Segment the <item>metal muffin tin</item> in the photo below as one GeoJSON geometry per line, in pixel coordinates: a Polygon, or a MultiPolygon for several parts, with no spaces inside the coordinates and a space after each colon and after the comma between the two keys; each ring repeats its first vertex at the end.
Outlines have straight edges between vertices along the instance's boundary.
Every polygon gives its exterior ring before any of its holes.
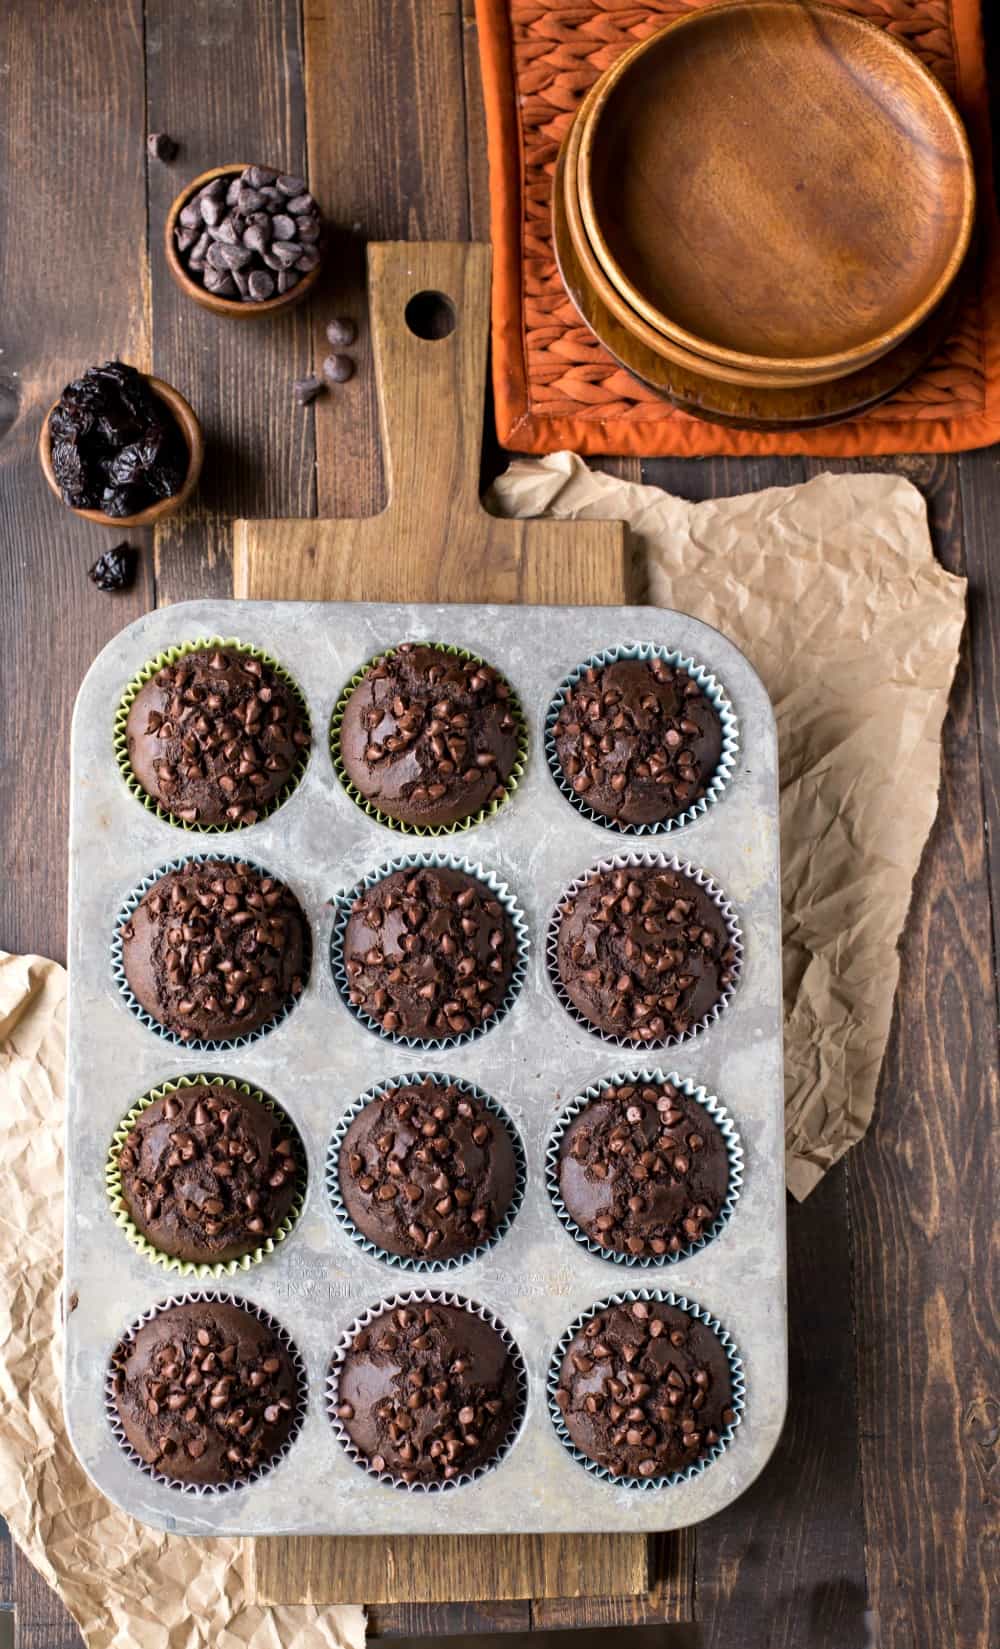
{"type": "Polygon", "coordinates": [[[755,1479],[778,1441],[786,1402],[785,1236],[777,750],[773,713],[761,683],[741,652],[706,624],[664,609],[194,602],[151,612],[122,631],[96,659],[79,693],[73,724],[70,853],[65,1410],[78,1457],[103,1493],[142,1522],[183,1534],[657,1531],[692,1524],[719,1511],[755,1479]],[[417,1494],[379,1483],[353,1464],[335,1437],[324,1403],[328,1363],[340,1335],[369,1306],[400,1292],[401,1272],[364,1252],[338,1224],[324,1183],[327,1148],[335,1125],[362,1092],[384,1079],[418,1069],[465,1077],[494,1096],[512,1118],[526,1149],[528,1182],[524,1203],[503,1240],[469,1264],[418,1279],[420,1289],[462,1295],[494,1312],[515,1337],[527,1365],[529,1392],[523,1429],[503,1461],[477,1481],[446,1495],[417,1494]],[[304,1211],[292,1234],[258,1265],[218,1285],[182,1283],[137,1252],[114,1223],[103,1176],[114,1129],[141,1093],[164,1080],[207,1067],[271,1093],[301,1131],[310,1177],[304,1211]],[[153,1304],[192,1290],[237,1294],[272,1313],[290,1333],[308,1369],[308,1415],[287,1457],[253,1486],[193,1496],[154,1482],[130,1463],[113,1436],[103,1407],[107,1359],[123,1330],[153,1304]],[[532,946],[525,985],[511,1011],[482,1039],[432,1055],[391,1044],[361,1025],[340,999],[330,969],[331,899],[388,860],[425,850],[476,860],[508,883],[528,918],[532,946]],[[246,856],[289,882],[313,927],[313,969],[303,999],[274,1031],[246,1047],[199,1055],[171,1045],[131,1014],[112,980],[110,945],[116,916],[129,892],[149,872],[183,855],[211,852],[246,856]],[[545,1390],[552,1352],[570,1322],[596,1302],[634,1287],[669,1290],[698,1302],[730,1332],[745,1366],[746,1409],[731,1444],[697,1479],[654,1492],[635,1492],[594,1478],[569,1455],[551,1422],[545,1390]],[[545,1190],[545,1147],[561,1109],[596,1079],[653,1065],[676,1070],[717,1096],[735,1121],[746,1158],[741,1195],[721,1234],[689,1259],[636,1271],[591,1254],[562,1227],[545,1190]],[[545,933],[563,887],[596,861],[640,847],[704,867],[734,902],[745,946],[742,980],[718,1023],[673,1049],[617,1049],[576,1023],[557,1000],[545,967],[545,933]],[[487,822],[431,841],[401,834],[368,818],[336,779],[324,734],[345,681],[374,653],[405,639],[452,642],[480,653],[505,673],[521,700],[531,731],[527,770],[515,794],[487,822]],[[260,645],[289,668],[308,700],[315,743],[303,778],[288,802],[259,824],[214,838],[160,820],[130,795],[115,762],[111,726],[124,686],[148,659],[170,645],[206,635],[260,645]],[[697,821],[661,836],[624,837],[585,818],[561,796],[545,761],[543,734],[550,699],[570,670],[603,647],[646,640],[677,649],[708,667],[725,688],[740,722],[740,749],[726,793],[697,821]]]}

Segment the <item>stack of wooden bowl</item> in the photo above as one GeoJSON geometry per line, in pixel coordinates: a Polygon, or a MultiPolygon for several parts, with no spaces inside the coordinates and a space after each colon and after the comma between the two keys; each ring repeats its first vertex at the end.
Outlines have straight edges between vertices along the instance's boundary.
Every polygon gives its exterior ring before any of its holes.
{"type": "Polygon", "coordinates": [[[589,91],[562,148],[554,193],[554,240],[564,282],[589,325],[625,366],[690,409],[726,421],[784,428],[850,416],[897,390],[939,345],[953,318],[956,283],[970,245],[975,209],[974,167],[962,122],[944,90],[914,54],[892,35],[836,7],[804,0],[738,0],[692,12],[625,52],[589,91]]]}

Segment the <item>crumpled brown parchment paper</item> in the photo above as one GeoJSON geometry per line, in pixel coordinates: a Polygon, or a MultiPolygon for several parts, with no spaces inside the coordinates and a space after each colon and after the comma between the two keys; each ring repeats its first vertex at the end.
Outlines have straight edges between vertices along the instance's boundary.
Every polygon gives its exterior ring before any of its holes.
{"type": "Polygon", "coordinates": [[[0,951],[0,1267],[5,1282],[0,1292],[0,1507],[21,1550],[61,1596],[91,1649],[321,1649],[360,1649],[366,1638],[361,1607],[263,1607],[248,1600],[244,1544],[235,1539],[201,1541],[166,1535],[134,1521],[101,1496],[78,1463],[63,1426],[61,1386],[62,1338],[60,1303],[63,1205],[63,1128],[66,976],[61,966],[36,957],[15,957],[0,951]]]}
{"type": "Polygon", "coordinates": [[[905,478],[878,474],[823,474],[804,484],[693,504],[646,486],[592,472],[574,454],[514,462],[493,486],[489,506],[504,516],[626,520],[652,604],[675,607],[717,627],[749,656],[771,696],[777,719],[780,757],[785,1025],[787,1184],[801,1200],[866,1129],[871,1118],[898,975],[897,943],[905,921],[914,875],[937,808],[941,729],[956,665],[965,612],[965,581],[946,572],[934,559],[923,498],[905,478]]]}

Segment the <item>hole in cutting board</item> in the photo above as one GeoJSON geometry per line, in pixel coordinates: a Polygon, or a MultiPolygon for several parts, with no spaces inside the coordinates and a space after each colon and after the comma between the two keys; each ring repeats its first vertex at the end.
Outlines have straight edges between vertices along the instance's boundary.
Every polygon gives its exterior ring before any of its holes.
{"type": "Polygon", "coordinates": [[[436,341],[447,337],[454,331],[457,317],[454,305],[446,295],[436,291],[426,290],[416,294],[408,301],[404,314],[405,321],[411,333],[422,340],[436,341]]]}

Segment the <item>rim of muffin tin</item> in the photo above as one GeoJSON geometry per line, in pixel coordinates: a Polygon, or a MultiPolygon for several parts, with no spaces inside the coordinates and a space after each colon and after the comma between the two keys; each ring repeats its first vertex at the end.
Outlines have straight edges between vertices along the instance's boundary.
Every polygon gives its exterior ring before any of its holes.
{"type": "Polygon", "coordinates": [[[150,813],[171,826],[193,834],[227,836],[251,828],[251,824],[237,823],[216,824],[184,820],[165,807],[146,791],[133,771],[128,751],[127,724],[132,705],[142,688],[162,669],[195,652],[223,649],[256,659],[270,668],[290,690],[301,713],[310,742],[300,750],[285,783],[277,794],[257,809],[256,825],[271,816],[291,797],[304,776],[312,750],[312,727],[306,698],[292,675],[276,658],[265,650],[233,638],[204,637],[182,642],[155,655],[128,682],[116,709],[113,726],[113,748],[118,769],[129,792],[150,813]]]}
{"type": "Polygon", "coordinates": [[[435,1494],[450,1492],[478,1481],[502,1463],[514,1448],[522,1432],[527,1411],[528,1379],[526,1364],[517,1341],[500,1318],[488,1308],[465,1296],[455,1293],[418,1289],[386,1297],[361,1312],[337,1340],[326,1377],[326,1409],[337,1440],[353,1463],[373,1480],[410,1493],[435,1494]],[[469,1472],[463,1472],[453,1479],[409,1484],[389,1471],[376,1471],[352,1441],[337,1414],[340,1378],[344,1362],[356,1336],[379,1317],[400,1307],[429,1305],[451,1306],[477,1316],[498,1334],[514,1366],[518,1389],[507,1435],[493,1456],[469,1472]]]}
{"type": "Polygon", "coordinates": [[[372,1085],[354,1100],[335,1128],[328,1147],[325,1174],[327,1192],[338,1224],[367,1256],[414,1275],[437,1275],[456,1270],[485,1255],[497,1246],[508,1233],[523,1203],[527,1181],[526,1154],[520,1135],[508,1113],[491,1095],[468,1079],[430,1071],[417,1071],[398,1076],[372,1085]],[[476,1100],[501,1123],[510,1139],[514,1155],[514,1187],[509,1208],[491,1236],[466,1252],[436,1261],[395,1253],[378,1245],[362,1233],[349,1214],[340,1187],[339,1161],[345,1138],[351,1125],[369,1104],[401,1088],[421,1084],[428,1081],[439,1087],[454,1087],[476,1100]]]}
{"type": "Polygon", "coordinates": [[[664,1050],[690,1042],[696,1036],[716,1023],[732,999],[741,982],[744,957],[742,930],[735,909],[722,888],[709,873],[691,862],[660,852],[631,851],[599,860],[564,887],[549,917],[545,948],[546,969],[553,989],[560,1003],[573,1020],[591,1035],[610,1045],[637,1054],[650,1050],[664,1050]],[[641,1040],[606,1032],[585,1017],[572,1001],[559,974],[558,941],[566,901],[583,890],[595,877],[612,872],[639,868],[664,869],[685,875],[707,894],[722,914],[735,955],[732,980],[709,1011],[680,1035],[672,1033],[658,1040],[641,1040]]]}
{"type": "Polygon", "coordinates": [[[546,1393],[550,1417],[560,1441],[568,1454],[594,1478],[617,1489],[650,1493],[662,1491],[696,1479],[724,1453],[742,1422],[746,1404],[746,1392],[743,1360],[729,1332],[708,1310],[686,1296],[662,1289],[639,1288],[626,1290],[597,1302],[578,1315],[562,1334],[550,1360],[546,1381],[546,1393]],[[665,1304],[681,1310],[709,1327],[719,1340],[726,1354],[730,1374],[731,1396],[728,1406],[734,1411],[734,1419],[720,1433],[719,1440],[708,1452],[680,1471],[649,1478],[616,1475],[576,1448],[555,1398],[564,1361],[571,1341],[589,1321],[602,1312],[617,1306],[626,1306],[638,1301],[665,1304]]]}
{"type": "Polygon", "coordinates": [[[430,640],[416,644],[431,647],[448,655],[481,664],[495,671],[510,691],[508,702],[517,722],[517,754],[510,774],[504,782],[505,797],[485,804],[482,808],[450,824],[434,825],[416,825],[385,813],[361,792],[346,772],[341,753],[341,732],[348,701],[374,665],[395,656],[399,651],[400,644],[382,650],[370,658],[351,677],[339,695],[331,716],[328,735],[328,745],[335,774],[348,797],[361,811],[381,825],[398,833],[426,839],[439,838],[468,830],[493,818],[517,790],[526,768],[528,753],[528,728],[520,698],[506,676],[475,651],[444,642],[430,640]]]}
{"type": "Polygon", "coordinates": [[[298,895],[284,877],[278,876],[247,856],[217,852],[206,852],[172,860],[150,873],[132,889],[115,917],[111,953],[112,978],[118,992],[133,1015],[146,1027],[170,1045],[192,1053],[216,1053],[249,1047],[275,1029],[293,1012],[309,983],[313,960],[313,946],[311,926],[298,895]],[[273,1017],[246,1035],[224,1040],[212,1040],[196,1037],[185,1040],[158,1021],[140,1004],[129,986],[124,967],[122,928],[128,921],[147,892],[166,875],[200,863],[243,864],[262,878],[269,878],[287,888],[294,896],[301,912],[304,937],[303,992],[290,996],[273,1017]]]}
{"type": "Polygon", "coordinates": [[[277,1248],[293,1231],[303,1211],[308,1183],[307,1157],[301,1134],[285,1109],[267,1093],[240,1079],[229,1076],[195,1073],[166,1080],[147,1090],[134,1102],[114,1131],[105,1169],[105,1186],[114,1220],[135,1250],[163,1269],[187,1278],[205,1281],[234,1277],[260,1263],[277,1248]],[[295,1200],[276,1230],[261,1243],[246,1253],[226,1261],[191,1261],[165,1253],[139,1230],[130,1213],[124,1196],[120,1160],[122,1150],[137,1121],[152,1104],[169,1093],[204,1085],[223,1086],[238,1094],[258,1101],[275,1116],[285,1136],[293,1140],[297,1172],[295,1200]]]}
{"type": "Polygon", "coordinates": [[[614,646],[599,650],[564,677],[551,700],[545,717],[543,743],[547,764],[560,793],[584,818],[606,830],[637,837],[668,834],[694,822],[719,800],[732,778],[740,746],[739,723],[727,694],[715,675],[693,657],[678,650],[647,642],[614,646]],[[593,809],[572,788],[563,771],[556,747],[555,726],[569,691],[577,685],[589,669],[598,669],[624,659],[647,662],[654,657],[685,673],[698,684],[718,713],[722,732],[722,746],[717,766],[704,795],[681,812],[667,819],[633,823],[612,818],[593,809]]]}
{"type": "Polygon", "coordinates": [[[308,1407],[308,1380],[304,1360],[291,1336],[281,1323],[268,1312],[243,1296],[217,1291],[208,1292],[193,1291],[173,1296],[149,1308],[131,1322],[119,1337],[108,1361],[105,1377],[105,1414],[115,1440],[128,1460],[152,1481],[186,1495],[201,1498],[229,1493],[252,1486],[266,1476],[288,1456],[300,1433],[308,1407]],[[291,1363],[296,1384],[297,1399],[290,1431],[282,1446],[264,1463],[251,1472],[227,1482],[215,1484],[199,1484],[169,1476],[141,1457],[128,1440],[115,1403],[113,1359],[120,1347],[133,1341],[145,1325],[174,1307],[187,1304],[214,1305],[232,1305],[255,1317],[269,1329],[280,1342],[291,1363]]]}
{"type": "Polygon", "coordinates": [[[703,1249],[721,1234],[728,1222],[739,1199],[743,1181],[744,1154],[740,1136],[726,1107],[704,1087],[674,1071],[664,1073],[660,1067],[635,1071],[624,1071],[592,1083],[567,1105],[558,1119],[547,1144],[545,1156],[545,1175],[546,1187],[555,1213],[571,1237],[589,1252],[601,1259],[624,1267],[647,1269],[677,1264],[703,1249]],[[681,1091],[704,1110],[715,1122],[724,1140],[728,1166],[727,1192],[718,1216],[699,1238],[690,1240],[675,1254],[632,1254],[610,1249],[588,1236],[566,1207],[559,1188],[560,1149],[569,1125],[608,1089],[631,1083],[656,1085],[668,1083],[681,1091]]]}
{"type": "Polygon", "coordinates": [[[384,1041],[422,1052],[435,1053],[459,1047],[480,1039],[498,1026],[511,1010],[520,993],[526,976],[530,942],[526,918],[508,884],[474,861],[440,853],[410,854],[391,859],[330,900],[336,912],[330,943],[330,963],[338,993],[345,1007],[357,1021],[384,1041]],[[462,872],[483,884],[504,907],[513,927],[516,945],[513,971],[504,998],[493,1015],[468,1031],[437,1038],[423,1038],[386,1031],[378,1020],[350,1000],[350,987],[344,960],[344,941],[354,902],[368,890],[398,871],[416,871],[422,869],[448,869],[462,872]]]}

